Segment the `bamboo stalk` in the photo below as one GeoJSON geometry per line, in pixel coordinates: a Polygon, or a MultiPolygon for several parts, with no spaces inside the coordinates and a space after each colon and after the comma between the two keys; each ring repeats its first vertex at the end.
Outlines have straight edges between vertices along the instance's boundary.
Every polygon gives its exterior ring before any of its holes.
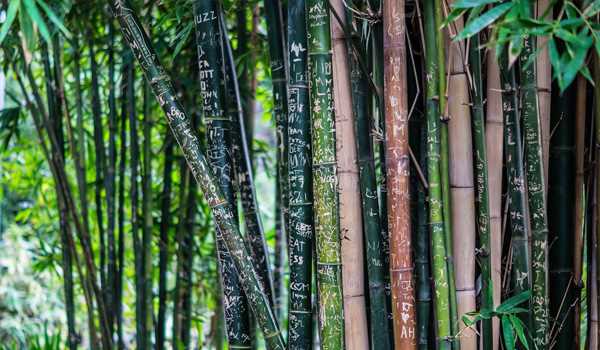
{"type": "Polygon", "coordinates": [[[330,18],[328,3],[323,0],[308,0],[306,3],[308,43],[309,80],[312,129],[313,181],[317,271],[317,295],[319,310],[319,335],[321,348],[333,350],[344,348],[344,317],[341,266],[338,187],[336,170],[336,133],[333,109],[333,87],[330,18]]]}
{"type": "MultiPolygon", "coordinates": [[[[544,173],[548,175],[550,138],[551,134],[550,123],[551,89],[552,83],[551,66],[547,44],[548,40],[548,36],[541,35],[536,37],[538,51],[536,54],[537,86],[538,104],[542,145],[542,149],[544,173]]],[[[553,12],[550,8],[551,4],[550,0],[536,0],[535,11],[536,17],[548,21],[553,18],[553,12]]],[[[548,184],[548,177],[544,178],[546,191],[548,184]]]]}
{"type": "MultiPolygon", "coordinates": [[[[475,200],[477,205],[477,231],[479,235],[479,245],[476,255],[480,266],[482,285],[481,310],[494,310],[494,289],[495,285],[493,279],[491,252],[490,223],[490,191],[488,171],[488,161],[486,145],[484,100],[481,53],[479,33],[470,39],[469,53],[468,58],[473,81],[471,86],[472,116],[472,130],[474,149],[475,188],[476,194],[475,200]]],[[[483,349],[493,349],[493,338],[492,319],[482,321],[481,334],[483,349]]]]}
{"type": "MultiPolygon", "coordinates": [[[[194,15],[196,27],[196,42],[198,57],[200,85],[202,98],[202,107],[206,129],[208,160],[218,180],[218,184],[227,203],[236,203],[235,194],[232,182],[234,174],[232,154],[232,124],[231,115],[226,109],[225,99],[226,95],[225,87],[222,83],[226,76],[224,71],[225,63],[223,52],[221,26],[219,19],[220,11],[217,1],[211,0],[199,0],[194,3],[194,15]]],[[[233,258],[227,250],[223,236],[217,232],[217,254],[221,281],[223,288],[224,309],[227,337],[230,347],[237,348],[252,348],[252,337],[248,305],[248,301],[241,288],[241,283],[233,265],[233,258]]],[[[234,217],[237,217],[235,207],[233,206],[234,217]]],[[[260,274],[256,274],[260,283],[260,274]]],[[[258,271],[256,265],[254,269],[258,271]]]]}
{"type": "Polygon", "coordinates": [[[206,200],[210,206],[216,222],[219,226],[219,234],[223,239],[229,252],[232,257],[243,288],[249,300],[258,324],[262,330],[269,349],[284,349],[285,345],[268,299],[258,282],[256,272],[250,261],[250,257],[241,235],[233,218],[233,212],[230,205],[224,198],[218,186],[217,180],[210,169],[210,166],[200,147],[199,141],[190,127],[190,123],[173,90],[170,80],[162,68],[146,34],[141,28],[139,21],[131,8],[125,0],[117,0],[114,4],[115,14],[121,26],[124,37],[140,63],[164,112],[175,137],[182,149],[193,175],[203,191],[206,200]]]}
{"type": "Polygon", "coordinates": [[[142,127],[143,137],[143,158],[142,167],[143,171],[142,178],[142,238],[141,247],[143,252],[142,257],[143,293],[143,314],[145,326],[144,338],[148,347],[152,346],[153,310],[152,280],[153,281],[151,247],[153,222],[152,211],[153,196],[152,195],[152,171],[151,128],[152,124],[151,105],[151,92],[147,83],[144,83],[143,98],[143,123],[142,127]]]}
{"type": "MultiPolygon", "coordinates": [[[[469,107],[469,94],[467,74],[465,70],[466,52],[464,41],[449,43],[449,65],[448,90],[452,93],[447,97],[448,109],[448,140],[450,199],[452,204],[450,208],[451,228],[453,236],[451,236],[453,259],[449,261],[454,264],[456,294],[457,302],[456,309],[457,317],[462,318],[463,315],[476,309],[475,294],[475,261],[476,239],[475,192],[473,169],[473,147],[471,127],[471,115],[469,107]]],[[[474,330],[459,322],[458,326],[460,347],[464,350],[473,350],[477,348],[477,338],[474,330]]],[[[454,23],[457,32],[461,31],[463,27],[462,19],[458,18],[454,23]]]]}
{"type": "MultiPolygon", "coordinates": [[[[597,253],[598,247],[597,236],[596,234],[598,225],[597,206],[597,194],[598,188],[597,178],[594,173],[592,176],[592,187],[590,203],[591,205],[589,212],[591,216],[591,226],[588,236],[590,240],[589,250],[590,258],[588,261],[588,268],[590,272],[589,279],[589,297],[587,301],[589,306],[589,316],[588,341],[588,345],[589,349],[597,349],[599,345],[598,340],[598,311],[597,266],[597,253]]],[[[592,131],[592,138],[593,140],[594,131],[592,131]]],[[[592,170],[596,173],[596,168],[592,170]]]]}
{"type": "Polygon", "coordinates": [[[364,278],[365,274],[364,267],[363,238],[359,181],[359,171],[357,162],[356,139],[352,116],[352,101],[350,75],[350,59],[348,51],[348,43],[345,32],[348,27],[345,8],[342,0],[334,0],[329,2],[332,11],[335,15],[335,19],[331,23],[333,78],[336,83],[333,86],[333,96],[335,117],[337,174],[339,203],[339,221],[341,240],[343,300],[344,305],[345,341],[345,349],[367,349],[369,345],[367,321],[364,278]]]}
{"type": "Polygon", "coordinates": [[[289,200],[289,259],[290,273],[288,321],[288,348],[292,350],[311,349],[313,337],[312,316],[312,269],[314,236],[313,219],[313,201],[311,167],[312,158],[310,146],[311,138],[308,79],[308,67],[305,0],[298,0],[288,3],[288,51],[290,66],[288,93],[288,160],[288,178],[290,193],[289,200]]]}
{"type": "MultiPolygon", "coordinates": [[[[596,245],[594,250],[596,261],[595,267],[596,279],[591,282],[595,285],[596,299],[592,300],[596,307],[596,324],[597,329],[596,340],[600,343],[600,325],[598,325],[598,310],[600,307],[600,295],[599,291],[600,283],[600,255],[600,226],[599,222],[600,218],[600,191],[598,182],[600,178],[600,150],[600,89],[594,89],[594,106],[593,115],[594,127],[593,134],[595,142],[595,147],[594,151],[595,155],[595,194],[594,201],[595,229],[592,233],[596,239],[595,241],[596,245]]],[[[596,53],[593,57],[593,72],[595,81],[600,81],[600,56],[596,53]]]]}
{"type": "MultiPolygon", "coordinates": [[[[382,247],[387,246],[387,242],[382,242],[382,229],[377,192],[377,184],[372,135],[373,123],[370,119],[368,81],[368,76],[361,69],[358,54],[352,55],[351,77],[353,106],[355,122],[356,140],[362,207],[362,221],[365,240],[365,249],[369,298],[369,317],[370,341],[372,348],[385,350],[392,347],[392,333],[388,319],[389,313],[385,287],[386,266],[384,253],[382,247]]],[[[354,36],[354,48],[360,47],[360,58],[363,62],[367,62],[367,49],[370,42],[354,36]]]]}
{"type": "Polygon", "coordinates": [[[532,37],[525,37],[524,42],[524,48],[519,58],[520,70],[521,113],[523,119],[526,165],[526,175],[530,216],[532,243],[531,241],[532,267],[531,279],[532,287],[532,296],[531,305],[533,312],[532,318],[533,344],[539,348],[546,348],[549,338],[547,273],[548,269],[548,226],[546,214],[546,195],[542,143],[538,110],[536,66],[527,63],[534,58],[535,50],[535,43],[532,37]]]}
{"type": "Polygon", "coordinates": [[[423,3],[425,47],[426,102],[427,128],[427,167],[429,190],[429,216],[432,263],[432,274],[435,294],[434,303],[434,311],[436,322],[435,332],[437,339],[437,348],[446,350],[452,347],[451,339],[452,335],[449,282],[450,278],[446,258],[446,242],[442,201],[441,166],[440,142],[441,134],[440,125],[439,84],[440,76],[446,76],[438,74],[439,69],[436,48],[436,33],[438,29],[435,19],[435,0],[428,0],[423,3]]]}
{"type": "Polygon", "coordinates": [[[407,57],[405,44],[406,40],[406,31],[404,1],[391,2],[385,1],[383,8],[383,24],[386,29],[383,37],[384,55],[384,92],[386,137],[387,199],[388,216],[387,214],[390,242],[390,270],[392,294],[392,311],[394,322],[395,349],[416,349],[416,329],[415,299],[413,281],[413,264],[411,250],[410,189],[410,161],[408,139],[408,107],[406,61],[407,57]]]}

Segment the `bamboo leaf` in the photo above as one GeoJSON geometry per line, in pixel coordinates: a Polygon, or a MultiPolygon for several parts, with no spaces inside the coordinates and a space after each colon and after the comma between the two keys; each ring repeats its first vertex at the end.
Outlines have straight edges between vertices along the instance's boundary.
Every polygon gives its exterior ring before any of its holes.
{"type": "Polygon", "coordinates": [[[25,11],[23,3],[19,12],[18,11],[19,16],[20,28],[24,38],[26,47],[29,52],[33,51],[35,44],[35,33],[32,21],[25,11]]]}
{"type": "Polygon", "coordinates": [[[6,16],[6,18],[0,29],[0,45],[1,45],[17,15],[18,9],[20,6],[20,0],[13,0],[15,1],[10,1],[7,11],[6,16]]]}
{"type": "Polygon", "coordinates": [[[525,330],[525,326],[521,320],[517,317],[513,315],[508,315],[509,319],[515,330],[518,338],[524,347],[528,350],[529,350],[529,345],[526,337],[525,330]]]}
{"type": "Polygon", "coordinates": [[[502,313],[506,312],[510,310],[514,307],[528,300],[531,296],[531,292],[530,290],[526,290],[510,298],[505,301],[497,308],[497,312],[502,313]]]}
{"type": "Polygon", "coordinates": [[[500,2],[500,0],[460,0],[453,3],[452,2],[451,8],[456,9],[466,9],[473,8],[490,4],[492,4],[500,2]]]}
{"type": "Polygon", "coordinates": [[[48,17],[48,19],[58,27],[58,28],[67,38],[71,36],[71,34],[69,30],[65,27],[63,22],[49,6],[42,0],[37,0],[37,2],[44,11],[48,17]]]}
{"type": "Polygon", "coordinates": [[[46,42],[50,43],[50,33],[48,28],[40,13],[35,4],[34,0],[23,0],[26,10],[30,17],[35,23],[41,35],[46,42]]]}
{"type": "Polygon", "coordinates": [[[595,15],[599,12],[600,12],[600,1],[593,1],[592,3],[587,6],[583,12],[583,15],[586,17],[591,17],[595,15]]]}
{"type": "Polygon", "coordinates": [[[486,12],[480,16],[467,23],[465,27],[461,32],[453,41],[458,41],[463,40],[479,32],[493,23],[504,14],[514,6],[514,2],[509,2],[497,6],[486,12]]]}
{"type": "Polygon", "coordinates": [[[442,28],[447,26],[463,15],[467,10],[462,8],[456,8],[451,11],[442,24],[442,28]]]}
{"type": "Polygon", "coordinates": [[[514,333],[514,328],[513,330],[512,325],[508,316],[502,316],[501,319],[503,336],[506,349],[509,350],[514,350],[516,341],[514,333]]]}

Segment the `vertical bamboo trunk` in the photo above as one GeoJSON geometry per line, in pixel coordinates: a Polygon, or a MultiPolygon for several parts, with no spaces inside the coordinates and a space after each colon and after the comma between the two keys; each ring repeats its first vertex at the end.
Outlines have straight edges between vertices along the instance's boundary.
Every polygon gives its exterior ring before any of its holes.
{"type": "Polygon", "coordinates": [[[548,277],[547,273],[548,269],[548,227],[546,213],[546,192],[545,188],[542,139],[538,109],[536,69],[535,65],[526,64],[534,58],[535,44],[532,37],[526,37],[524,41],[524,47],[519,59],[520,67],[521,111],[523,120],[526,164],[526,175],[530,216],[532,242],[531,241],[532,267],[531,281],[532,287],[532,296],[531,305],[533,313],[532,317],[533,343],[535,347],[543,348],[547,346],[549,337],[548,304],[548,277]]]}
{"type": "Polygon", "coordinates": [[[288,178],[290,191],[289,202],[289,259],[290,273],[288,321],[288,349],[293,350],[311,350],[313,336],[312,317],[312,271],[313,257],[312,250],[314,245],[312,175],[310,142],[311,136],[308,79],[308,68],[305,0],[298,0],[288,3],[288,51],[290,66],[288,93],[288,161],[288,178]]]}
{"type": "Polygon", "coordinates": [[[508,53],[502,52],[500,59],[500,68],[501,72],[503,115],[505,127],[504,132],[509,198],[509,211],[510,215],[512,256],[511,287],[513,294],[517,294],[526,290],[530,289],[530,280],[529,233],[529,212],[527,204],[522,155],[523,150],[520,123],[518,116],[518,99],[516,87],[514,67],[508,67],[508,53]]]}
{"type": "MultiPolygon", "coordinates": [[[[594,89],[594,108],[593,112],[594,130],[595,149],[594,149],[596,164],[594,171],[595,175],[595,189],[594,204],[595,230],[591,232],[595,237],[595,241],[596,245],[594,250],[596,261],[595,265],[596,279],[591,281],[594,283],[597,298],[592,300],[596,307],[596,326],[597,330],[596,337],[596,341],[600,343],[600,326],[598,323],[598,312],[600,308],[600,265],[600,220],[600,191],[599,187],[600,175],[600,151],[600,89],[594,89]]],[[[600,56],[596,53],[593,57],[593,72],[595,81],[600,81],[600,56]]]]}
{"type": "MultiPolygon", "coordinates": [[[[219,8],[217,2],[213,0],[199,0],[194,3],[194,15],[196,27],[196,36],[202,104],[207,131],[207,143],[208,159],[215,174],[219,180],[219,186],[228,203],[236,203],[232,181],[234,174],[233,163],[231,151],[231,114],[225,110],[224,61],[219,18],[219,8]]],[[[235,348],[251,348],[253,337],[251,333],[249,312],[246,297],[241,288],[239,277],[235,272],[233,261],[220,232],[217,232],[217,253],[219,261],[220,276],[223,288],[223,296],[226,327],[229,346],[235,348]]]]}
{"type": "MultiPolygon", "coordinates": [[[[502,190],[503,168],[503,110],[499,67],[495,52],[491,50],[487,55],[487,67],[486,74],[487,78],[486,91],[487,102],[486,107],[486,119],[485,132],[488,169],[490,224],[490,247],[491,275],[493,287],[493,304],[494,308],[500,305],[502,280],[501,276],[502,270],[502,190]]],[[[493,318],[493,325],[493,350],[499,350],[500,330],[499,319],[493,318]]]]}
{"type": "MultiPolygon", "coordinates": [[[[147,35],[141,28],[139,20],[126,0],[116,0],[113,9],[122,29],[123,35],[129,46],[133,51],[141,66],[165,114],[176,139],[180,145],[192,174],[200,186],[215,218],[218,228],[218,232],[234,262],[235,269],[240,277],[244,291],[247,296],[258,324],[263,332],[268,349],[284,349],[285,345],[272,309],[269,304],[268,299],[258,281],[256,271],[251,263],[251,258],[235,221],[232,207],[225,199],[219,188],[217,179],[211,170],[207,159],[204,155],[197,137],[191,127],[190,122],[178,100],[172,87],[171,82],[160,63],[147,35]]],[[[210,11],[200,11],[202,18],[211,18],[210,11]]],[[[216,15],[215,7],[212,14],[216,15]]]]}
{"type": "MultiPolygon", "coordinates": [[[[548,37],[543,35],[536,36],[538,50],[536,57],[538,107],[539,111],[540,126],[542,142],[542,149],[544,173],[548,175],[550,138],[551,134],[550,123],[551,89],[552,82],[551,67],[547,45],[548,37]]],[[[537,18],[542,18],[547,21],[551,20],[553,14],[551,9],[548,11],[551,2],[548,0],[536,0],[535,11],[537,18]]],[[[548,182],[548,177],[545,177],[545,187],[547,190],[548,182]]]]}
{"type": "MultiPolygon", "coordinates": [[[[480,266],[482,286],[481,299],[481,310],[494,310],[494,288],[491,255],[490,222],[490,195],[488,168],[488,161],[486,145],[484,99],[480,37],[478,33],[470,39],[469,53],[468,58],[473,80],[471,87],[472,136],[474,147],[474,165],[477,212],[477,232],[479,236],[479,245],[476,256],[480,266]]],[[[493,329],[492,320],[482,320],[481,331],[481,340],[484,349],[493,349],[493,329]]]]}
{"type": "Polygon", "coordinates": [[[555,320],[551,327],[551,340],[549,345],[557,349],[569,349],[573,346],[574,330],[574,323],[572,305],[575,299],[572,277],[573,267],[573,231],[574,219],[572,209],[574,197],[574,123],[575,90],[573,85],[559,95],[558,90],[553,88],[551,125],[552,135],[550,147],[549,174],[560,174],[560,176],[549,176],[548,207],[549,242],[552,242],[549,253],[549,278],[552,283],[552,287],[549,291],[550,315],[555,320]]]}
{"type": "Polygon", "coordinates": [[[310,0],[306,2],[308,40],[309,80],[312,129],[313,182],[317,272],[317,290],[320,344],[322,348],[334,350],[344,348],[344,317],[341,266],[338,187],[336,170],[336,136],[333,94],[333,80],[329,4],[323,0],[310,0]]]}
{"type": "MultiPolygon", "coordinates": [[[[587,96],[587,81],[583,76],[579,75],[576,79],[576,100],[575,123],[575,182],[574,187],[575,195],[574,210],[573,214],[574,218],[574,226],[573,230],[574,236],[573,269],[573,275],[574,285],[579,289],[583,287],[584,283],[582,279],[583,261],[582,257],[584,248],[585,222],[586,213],[585,204],[586,193],[584,168],[585,158],[586,118],[587,96]]],[[[580,338],[580,304],[579,302],[574,306],[575,334],[576,345],[580,338]]]]}
{"type": "Polygon", "coordinates": [[[331,10],[335,14],[335,18],[331,23],[332,46],[333,78],[335,82],[333,86],[333,96],[335,116],[337,173],[338,180],[339,206],[339,219],[342,261],[342,274],[345,333],[345,349],[365,349],[369,348],[364,279],[365,273],[364,268],[363,239],[358,169],[354,127],[352,119],[352,101],[350,77],[350,58],[348,52],[348,44],[344,30],[348,28],[345,8],[342,0],[335,0],[330,2],[331,10]]]}
{"type": "MultiPolygon", "coordinates": [[[[475,197],[473,170],[473,149],[471,127],[471,117],[467,74],[465,70],[465,63],[467,52],[464,40],[449,44],[449,59],[451,63],[449,67],[448,89],[449,93],[447,98],[448,110],[448,142],[449,164],[450,198],[452,205],[449,212],[451,220],[453,260],[449,261],[454,264],[457,305],[456,312],[459,318],[476,309],[475,294],[475,260],[476,242],[475,197]]],[[[461,350],[473,350],[477,348],[477,338],[474,330],[459,322],[459,328],[460,334],[459,341],[461,350]]],[[[462,19],[458,19],[454,22],[458,33],[463,29],[462,19]]]]}
{"type": "Polygon", "coordinates": [[[394,322],[395,349],[416,349],[416,324],[411,235],[410,198],[410,163],[408,139],[408,106],[406,65],[407,61],[406,42],[405,5],[403,1],[392,2],[386,1],[383,8],[383,24],[386,29],[383,36],[384,56],[384,91],[386,138],[386,169],[388,224],[390,243],[390,269],[392,300],[392,311],[394,322]]]}
{"type": "Polygon", "coordinates": [[[429,216],[432,263],[432,274],[435,294],[434,303],[434,313],[436,321],[435,332],[437,340],[437,348],[445,350],[451,349],[451,318],[449,282],[450,277],[446,260],[446,242],[442,204],[442,198],[440,140],[441,136],[440,123],[439,71],[436,47],[436,37],[438,29],[435,19],[435,0],[428,0],[423,3],[425,45],[426,104],[427,126],[427,167],[429,190],[429,216]]]}
{"type": "MultiPolygon", "coordinates": [[[[596,234],[598,225],[597,218],[597,188],[598,184],[596,175],[592,173],[592,188],[590,201],[591,207],[588,212],[591,216],[591,223],[588,236],[590,240],[589,249],[590,258],[588,261],[588,268],[590,272],[588,279],[589,293],[589,297],[587,301],[589,313],[589,326],[587,336],[589,349],[598,349],[598,308],[597,273],[597,236],[596,234]]],[[[590,137],[594,138],[594,131],[590,137]]],[[[593,169],[594,173],[597,170],[593,169]]]]}
{"type": "Polygon", "coordinates": [[[385,261],[388,257],[384,256],[383,247],[387,246],[387,242],[382,242],[382,227],[377,192],[377,183],[373,145],[373,122],[370,117],[372,114],[369,108],[369,77],[362,69],[361,63],[367,62],[369,42],[363,37],[354,37],[354,44],[350,43],[348,47],[360,48],[360,54],[351,55],[352,59],[351,75],[352,83],[352,98],[355,122],[356,142],[362,205],[362,221],[365,240],[365,257],[367,270],[368,288],[370,342],[372,348],[386,350],[392,348],[392,333],[388,319],[389,313],[385,287],[385,278],[387,274],[385,261]]]}

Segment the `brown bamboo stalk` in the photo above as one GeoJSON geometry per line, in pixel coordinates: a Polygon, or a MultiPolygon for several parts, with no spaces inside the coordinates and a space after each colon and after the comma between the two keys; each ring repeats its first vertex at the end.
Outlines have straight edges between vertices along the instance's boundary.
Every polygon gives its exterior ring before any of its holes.
{"type": "MultiPolygon", "coordinates": [[[[487,98],[486,113],[486,145],[488,164],[488,173],[490,220],[490,232],[492,275],[494,304],[495,308],[500,304],[502,280],[501,271],[502,237],[502,187],[503,165],[503,126],[502,103],[500,76],[498,63],[494,51],[488,51],[487,56],[487,89],[486,94],[487,98]]],[[[493,318],[493,350],[499,350],[500,329],[499,319],[493,318]]]]}
{"type": "Polygon", "coordinates": [[[332,36],[334,95],[336,142],[337,148],[336,153],[339,197],[339,210],[342,260],[342,280],[346,349],[351,350],[369,349],[369,341],[365,298],[363,238],[360,188],[354,125],[352,115],[352,102],[347,38],[344,31],[346,24],[345,8],[342,0],[331,0],[330,5],[334,14],[331,24],[332,36]]]}
{"type": "MultiPolygon", "coordinates": [[[[587,81],[582,75],[578,75],[576,82],[577,95],[576,100],[575,127],[575,185],[574,228],[573,279],[576,287],[580,288],[583,286],[582,275],[582,267],[584,225],[585,221],[585,207],[584,203],[585,181],[584,165],[585,161],[585,137],[586,131],[585,127],[587,96],[587,81]]],[[[574,320],[575,341],[579,342],[580,322],[580,303],[576,303],[574,307],[574,320]]]]}
{"type": "Polygon", "coordinates": [[[404,0],[383,2],[383,25],[385,29],[383,37],[384,49],[384,94],[386,135],[386,170],[388,222],[390,241],[390,267],[393,323],[395,344],[395,349],[416,349],[416,334],[415,300],[413,280],[413,267],[411,247],[410,196],[409,190],[410,176],[410,159],[408,141],[408,117],[406,33],[404,0]]]}
{"type": "MultiPolygon", "coordinates": [[[[538,110],[540,121],[540,125],[542,141],[542,154],[544,170],[544,174],[548,174],[550,134],[551,133],[550,126],[551,84],[552,80],[551,73],[551,67],[547,45],[548,37],[542,35],[537,37],[537,47],[540,51],[536,57],[537,81],[538,91],[538,110]]],[[[545,13],[550,5],[550,0],[537,0],[535,8],[536,16],[539,18],[546,14],[545,20],[552,20],[552,11],[545,13]]],[[[548,189],[548,175],[545,178],[545,188],[548,189]]]]}
{"type": "MultiPolygon", "coordinates": [[[[476,245],[475,212],[475,198],[473,168],[473,152],[471,132],[471,118],[469,104],[469,86],[464,62],[466,57],[465,41],[456,42],[448,41],[450,63],[448,74],[448,104],[449,120],[448,124],[449,138],[449,168],[452,224],[453,240],[453,251],[455,271],[455,281],[457,297],[457,314],[460,319],[463,315],[476,309],[475,293],[475,249],[476,245]]],[[[463,322],[459,322],[459,338],[461,350],[477,350],[477,339],[475,331],[471,328],[466,328],[463,322]]],[[[463,19],[458,19],[454,24],[456,32],[460,32],[463,27],[463,19]]]]}

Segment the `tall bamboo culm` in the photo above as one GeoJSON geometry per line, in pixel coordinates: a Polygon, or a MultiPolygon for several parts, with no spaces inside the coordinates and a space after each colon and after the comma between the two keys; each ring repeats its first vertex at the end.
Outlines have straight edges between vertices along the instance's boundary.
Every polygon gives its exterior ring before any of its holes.
{"type": "Polygon", "coordinates": [[[322,348],[333,350],[344,349],[344,320],[339,222],[339,204],[336,168],[336,139],[335,120],[333,110],[333,84],[329,2],[322,0],[307,0],[306,5],[307,35],[308,45],[310,102],[311,109],[312,131],[314,213],[316,246],[317,292],[319,323],[319,336],[322,348]]]}
{"type": "MultiPolygon", "coordinates": [[[[486,74],[487,78],[486,91],[486,122],[485,129],[489,191],[490,225],[490,247],[491,275],[493,287],[493,303],[494,307],[500,306],[502,281],[502,190],[503,168],[503,150],[504,146],[503,131],[503,112],[499,64],[494,51],[490,50],[487,54],[486,63],[486,74]]],[[[493,350],[499,350],[500,326],[498,318],[493,318],[492,323],[493,331],[493,350]]]]}
{"type": "Polygon", "coordinates": [[[390,244],[390,269],[395,349],[416,349],[416,325],[411,234],[410,193],[410,162],[408,136],[408,115],[407,74],[406,30],[404,1],[384,1],[383,16],[384,34],[383,38],[384,56],[384,96],[386,135],[386,151],[387,215],[390,244]]]}
{"type": "Polygon", "coordinates": [[[288,91],[288,177],[290,191],[289,204],[289,247],[288,245],[290,273],[288,317],[288,346],[290,350],[311,350],[313,341],[312,308],[312,275],[314,234],[313,221],[313,205],[311,151],[311,133],[308,80],[308,65],[306,27],[306,12],[304,0],[298,0],[288,3],[288,50],[290,69],[288,91]]]}
{"type": "MultiPolygon", "coordinates": [[[[540,122],[544,174],[548,174],[550,137],[551,132],[550,125],[551,88],[552,84],[551,66],[548,49],[548,37],[543,35],[536,37],[538,52],[536,56],[536,67],[537,73],[536,78],[537,82],[538,110],[540,122]]],[[[535,5],[535,13],[538,18],[542,18],[547,21],[553,19],[553,12],[550,6],[550,0],[536,0],[535,5]]],[[[548,180],[547,176],[544,178],[546,191],[547,190],[548,180]]]]}
{"type": "Polygon", "coordinates": [[[350,75],[350,57],[348,53],[348,40],[344,30],[348,28],[346,10],[343,0],[331,0],[329,3],[334,17],[331,22],[333,77],[335,83],[333,87],[333,94],[335,117],[337,174],[338,180],[340,233],[341,237],[342,271],[345,331],[345,347],[349,350],[367,349],[369,345],[364,280],[364,257],[360,189],[354,126],[352,118],[352,101],[350,75]]]}
{"type": "Polygon", "coordinates": [[[188,118],[179,102],[173,89],[171,82],[160,63],[147,35],[141,28],[140,22],[129,4],[124,0],[117,0],[114,4],[114,12],[120,24],[125,40],[133,51],[143,70],[164,112],[175,137],[182,149],[193,175],[203,191],[206,200],[210,206],[218,227],[218,232],[222,237],[233,260],[241,282],[259,326],[263,332],[268,349],[284,349],[285,345],[272,309],[267,298],[258,281],[257,274],[251,262],[251,258],[242,236],[238,230],[231,206],[224,198],[219,188],[218,183],[200,146],[199,140],[192,129],[188,118]]]}
{"type": "Polygon", "coordinates": [[[441,132],[440,128],[439,89],[439,82],[436,35],[438,28],[435,19],[435,0],[425,0],[423,6],[425,45],[426,104],[427,126],[427,167],[429,190],[429,216],[432,264],[432,273],[435,297],[434,302],[434,313],[436,321],[435,332],[437,340],[437,348],[445,350],[451,349],[451,339],[450,300],[448,265],[446,261],[446,240],[444,232],[444,219],[442,205],[442,198],[440,142],[441,132]]]}
{"type": "MultiPolygon", "coordinates": [[[[453,255],[453,259],[448,262],[454,265],[457,304],[456,312],[459,319],[465,314],[476,309],[475,274],[476,230],[475,201],[475,194],[473,170],[473,146],[471,128],[471,115],[469,107],[469,84],[465,68],[465,64],[467,57],[466,43],[462,41],[448,42],[449,57],[448,74],[448,89],[449,93],[447,98],[448,124],[448,137],[450,200],[452,204],[450,208],[450,217],[452,234],[451,238],[453,255]]],[[[477,348],[477,337],[474,330],[459,322],[458,326],[460,347],[463,350],[473,350],[477,348]]],[[[457,19],[453,25],[453,31],[460,32],[463,27],[463,19],[457,19]]]]}

